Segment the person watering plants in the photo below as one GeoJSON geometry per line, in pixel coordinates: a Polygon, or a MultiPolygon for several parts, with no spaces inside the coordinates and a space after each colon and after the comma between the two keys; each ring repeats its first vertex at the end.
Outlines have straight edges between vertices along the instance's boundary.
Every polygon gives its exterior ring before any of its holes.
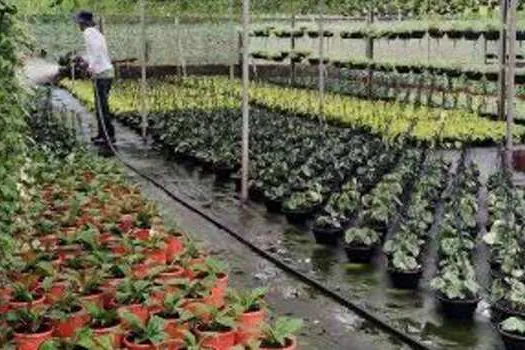
{"type": "Polygon", "coordinates": [[[81,11],[75,16],[75,20],[83,34],[85,42],[88,68],[88,72],[93,80],[96,110],[98,125],[98,135],[91,140],[96,144],[115,143],[115,130],[112,123],[108,99],[115,73],[109,54],[106,40],[104,36],[97,28],[93,18],[93,13],[86,11],[81,11]]]}

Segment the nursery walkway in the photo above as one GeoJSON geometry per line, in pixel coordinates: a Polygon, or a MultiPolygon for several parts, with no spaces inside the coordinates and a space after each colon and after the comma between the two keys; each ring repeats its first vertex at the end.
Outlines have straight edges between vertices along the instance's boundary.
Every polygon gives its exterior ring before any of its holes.
{"type": "MultiPolygon", "coordinates": [[[[229,266],[233,286],[250,288],[264,286],[271,289],[267,299],[273,310],[279,315],[289,315],[303,319],[305,324],[299,337],[301,348],[307,350],[322,349],[383,350],[408,348],[372,324],[328,298],[321,295],[259,256],[209,222],[172,199],[150,183],[131,171],[126,171],[130,179],[140,185],[143,194],[148,198],[157,202],[167,225],[176,225],[188,233],[213,255],[225,260],[229,266]]],[[[189,178],[178,176],[178,172],[173,169],[171,164],[154,152],[147,149],[139,138],[132,132],[121,126],[117,126],[118,149],[125,160],[141,171],[161,181],[167,188],[180,194],[192,201],[200,202],[212,212],[214,211],[210,201],[211,192],[207,192],[204,187],[195,192],[199,185],[189,178]]],[[[79,133],[85,140],[89,139],[90,130],[94,130],[95,120],[69,93],[58,89],[53,92],[54,104],[76,113],[79,126],[79,133]]],[[[239,221],[252,220],[256,214],[238,209],[239,221]]],[[[232,209],[236,207],[236,200],[226,195],[231,189],[225,188],[221,197],[230,202],[232,209]]],[[[205,177],[202,180],[209,184],[210,179],[205,177]]],[[[221,213],[214,213],[220,217],[221,213]]]]}
{"type": "MultiPolygon", "coordinates": [[[[471,349],[490,350],[502,348],[489,321],[486,302],[481,304],[474,322],[453,323],[442,319],[436,309],[432,295],[428,289],[428,281],[434,273],[435,257],[429,253],[422,290],[417,292],[401,292],[389,288],[383,262],[380,255],[371,267],[364,267],[348,264],[343,250],[338,248],[327,248],[316,245],[311,234],[306,230],[287,225],[284,216],[267,214],[263,206],[252,203],[245,207],[239,207],[232,183],[220,184],[216,183],[213,175],[204,174],[197,168],[189,168],[166,160],[147,145],[132,131],[119,125],[117,129],[119,152],[126,161],[164,186],[170,191],[195,204],[209,215],[246,235],[246,239],[324,285],[358,304],[395,327],[432,348],[443,349],[471,349]]],[[[159,203],[165,218],[178,224],[212,252],[226,259],[230,265],[233,283],[237,286],[268,286],[271,291],[268,300],[277,313],[304,318],[306,324],[300,338],[302,349],[401,349],[406,347],[372,324],[315,291],[283,272],[242,245],[211,223],[169,198],[166,194],[130,171],[129,176],[142,187],[144,194],[159,203]]],[[[78,113],[84,134],[95,126],[93,117],[68,93],[62,90],[54,90],[55,101],[78,113]]],[[[495,168],[497,153],[493,150],[473,150],[470,156],[480,164],[484,179],[495,168]]],[[[486,270],[486,261],[481,248],[479,270],[486,270]]],[[[457,159],[457,153],[449,152],[451,159],[457,159]]]]}

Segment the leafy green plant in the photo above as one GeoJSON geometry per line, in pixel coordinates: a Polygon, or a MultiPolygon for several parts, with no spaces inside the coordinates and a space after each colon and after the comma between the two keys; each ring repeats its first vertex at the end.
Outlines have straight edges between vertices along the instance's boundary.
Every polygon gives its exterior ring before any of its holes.
{"type": "Polygon", "coordinates": [[[236,326],[236,318],[237,316],[235,308],[228,306],[222,309],[220,309],[214,306],[202,304],[201,307],[196,308],[196,317],[201,318],[201,323],[198,327],[199,330],[203,332],[223,332],[233,330],[236,326]],[[205,322],[202,319],[205,314],[205,322]]]}
{"type": "Polygon", "coordinates": [[[449,299],[454,300],[471,300],[478,297],[480,289],[481,288],[477,282],[475,269],[467,257],[461,254],[458,258],[451,261],[446,261],[444,266],[441,267],[437,275],[431,282],[431,287],[449,299]]]}
{"type": "Polygon", "coordinates": [[[116,298],[117,302],[121,305],[146,304],[149,300],[150,294],[154,287],[152,282],[147,280],[135,280],[128,278],[122,282],[118,285],[116,294],[116,298]]]}
{"type": "Polygon", "coordinates": [[[128,337],[129,340],[136,344],[159,344],[167,339],[167,335],[164,330],[165,328],[165,321],[161,318],[157,316],[152,316],[147,323],[148,324],[143,324],[140,319],[136,316],[130,313],[124,313],[122,316],[123,318],[129,326],[130,330],[130,334],[128,337]]]}
{"type": "Polygon", "coordinates": [[[372,229],[368,228],[359,228],[355,227],[350,229],[345,232],[345,242],[350,245],[356,246],[360,246],[371,247],[377,245],[381,239],[381,235],[376,231],[372,229]]]}
{"type": "Polygon", "coordinates": [[[48,311],[48,317],[53,320],[65,321],[73,314],[83,310],[79,299],[73,292],[67,292],[61,296],[61,297],[54,301],[48,311]]]}
{"type": "Polygon", "coordinates": [[[194,319],[195,317],[192,313],[183,308],[184,303],[185,301],[182,296],[182,293],[171,293],[166,295],[162,303],[162,311],[157,314],[164,319],[177,319],[181,322],[186,322],[194,319]]]}
{"type": "Polygon", "coordinates": [[[283,204],[283,208],[292,211],[298,210],[309,209],[318,205],[322,202],[323,198],[322,194],[320,192],[320,188],[316,186],[316,188],[301,192],[293,192],[289,199],[285,200],[283,204]]]}
{"type": "Polygon", "coordinates": [[[54,339],[47,341],[40,346],[38,350],[83,350],[81,349],[90,350],[110,350],[114,349],[112,340],[110,336],[95,336],[91,330],[87,328],[83,328],[76,333],[70,340],[60,340],[54,339]]]}
{"type": "Polygon", "coordinates": [[[91,328],[100,329],[112,327],[118,325],[120,322],[119,316],[116,309],[106,309],[92,303],[85,303],[84,307],[91,318],[90,324],[91,328]]]}
{"type": "Polygon", "coordinates": [[[264,332],[261,346],[267,348],[274,348],[285,347],[295,333],[298,332],[303,325],[303,321],[299,319],[295,319],[284,317],[279,317],[273,325],[266,325],[264,328],[264,332]]]}
{"type": "Polygon", "coordinates": [[[265,308],[264,296],[268,293],[268,288],[258,288],[251,290],[242,290],[238,291],[230,290],[229,295],[235,307],[239,309],[239,313],[256,312],[261,310],[265,308]]]}
{"type": "Polygon", "coordinates": [[[17,333],[30,334],[35,334],[45,330],[50,329],[48,322],[49,322],[48,316],[46,308],[38,309],[34,309],[23,308],[9,311],[6,317],[7,322],[12,329],[17,333]]]}
{"type": "Polygon", "coordinates": [[[525,320],[519,317],[509,317],[500,323],[500,328],[505,332],[513,334],[520,336],[525,336],[525,320]]]}

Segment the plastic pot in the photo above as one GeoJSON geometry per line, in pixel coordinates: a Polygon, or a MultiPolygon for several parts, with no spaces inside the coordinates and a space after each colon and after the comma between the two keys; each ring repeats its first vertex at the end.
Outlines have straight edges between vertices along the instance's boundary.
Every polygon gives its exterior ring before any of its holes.
{"type": "Polygon", "coordinates": [[[133,265],[133,276],[138,279],[142,279],[149,275],[150,269],[150,265],[143,263],[140,264],[137,264],[133,265]]]}
{"type": "Polygon", "coordinates": [[[521,350],[525,349],[525,336],[522,336],[506,332],[500,328],[502,327],[498,325],[498,331],[505,345],[505,349],[508,350],[521,350]]]}
{"type": "Polygon", "coordinates": [[[462,38],[464,34],[462,31],[458,30],[447,30],[446,33],[448,38],[452,40],[457,40],[462,38]]]}
{"type": "Polygon", "coordinates": [[[186,275],[186,270],[180,266],[172,266],[163,272],[159,274],[159,275],[157,279],[159,281],[163,284],[162,282],[165,282],[173,279],[177,279],[184,278],[186,275]]]}
{"type": "Polygon", "coordinates": [[[236,336],[236,343],[241,344],[247,345],[252,340],[260,338],[262,331],[262,327],[266,314],[265,310],[259,310],[252,312],[246,312],[240,315],[237,322],[238,326],[238,330],[236,336]]]}
{"type": "Polygon", "coordinates": [[[478,41],[481,36],[482,33],[478,31],[470,30],[468,30],[464,32],[464,36],[465,40],[472,41],[478,41]]]}
{"type": "Polygon", "coordinates": [[[517,310],[512,307],[510,303],[505,300],[501,300],[496,302],[491,305],[491,317],[494,322],[500,322],[508,318],[512,317],[516,317],[525,318],[525,310],[517,310]]]}
{"type": "Polygon", "coordinates": [[[45,296],[47,304],[51,304],[58,300],[66,291],[69,286],[69,283],[65,281],[60,281],[53,283],[53,284],[45,296]]]}
{"type": "MultiPolygon", "coordinates": [[[[146,324],[149,318],[149,310],[147,306],[140,304],[135,304],[131,305],[127,305],[118,307],[118,313],[121,314],[126,313],[130,313],[134,315],[145,324],[146,324]]],[[[126,326],[125,322],[123,322],[123,325],[126,326]]]]}
{"type": "Polygon", "coordinates": [[[262,350],[276,350],[274,349],[281,350],[296,350],[297,348],[297,342],[295,338],[287,338],[286,341],[286,345],[283,347],[279,348],[274,347],[268,348],[270,347],[265,347],[264,342],[263,343],[259,349],[262,350]]]}
{"type": "Polygon", "coordinates": [[[125,348],[129,350],[156,350],[160,348],[160,345],[148,344],[138,344],[134,343],[132,339],[133,339],[132,335],[128,334],[123,339],[123,343],[125,348]]]}
{"type": "Polygon", "coordinates": [[[318,204],[313,206],[309,208],[291,210],[283,208],[282,211],[285,215],[289,223],[294,224],[303,224],[316,212],[320,209],[321,203],[318,204]]]}
{"type": "Polygon", "coordinates": [[[54,326],[54,336],[63,338],[70,337],[74,335],[76,331],[84,327],[89,321],[89,315],[86,314],[84,310],[79,307],[79,311],[70,315],[66,320],[62,321],[57,321],[54,326]]]}
{"type": "Polygon", "coordinates": [[[375,246],[362,246],[350,245],[346,243],[345,244],[344,248],[348,258],[351,262],[365,264],[370,263],[371,260],[375,251],[375,246]]]}
{"type": "Polygon", "coordinates": [[[201,346],[204,348],[208,348],[218,350],[228,350],[232,348],[235,344],[236,340],[236,330],[232,329],[222,332],[205,332],[198,329],[196,331],[197,336],[201,342],[201,346]]]}
{"type": "Polygon", "coordinates": [[[278,200],[275,200],[266,198],[264,201],[267,211],[273,213],[277,213],[281,212],[282,208],[282,201],[278,200]]]}
{"type": "Polygon", "coordinates": [[[48,235],[40,237],[39,236],[38,240],[43,247],[47,250],[49,250],[56,247],[58,243],[58,237],[55,235],[48,235]]]}
{"type": "Polygon", "coordinates": [[[425,31],[423,30],[413,30],[410,34],[413,39],[422,39],[425,35],[425,31]]]}
{"type": "Polygon", "coordinates": [[[404,271],[400,271],[393,269],[388,269],[389,277],[393,287],[397,289],[413,290],[418,288],[420,279],[422,279],[423,269],[408,272],[404,271]]]}
{"type": "Polygon", "coordinates": [[[496,41],[500,39],[500,32],[496,30],[491,30],[483,32],[483,34],[486,40],[491,41],[496,41]]]}
{"type": "Polygon", "coordinates": [[[99,337],[108,336],[112,337],[114,347],[117,349],[121,348],[123,340],[123,338],[122,327],[120,323],[117,324],[111,327],[103,328],[97,328],[91,327],[91,329],[95,335],[99,337]]]}
{"type": "Polygon", "coordinates": [[[161,248],[157,249],[148,250],[146,253],[147,257],[145,263],[149,265],[165,265],[167,261],[167,256],[166,249],[164,248],[161,248]]]}
{"type": "Polygon", "coordinates": [[[333,245],[331,246],[337,245],[338,240],[342,235],[343,231],[343,227],[335,228],[326,228],[316,227],[314,224],[313,231],[317,244],[329,245],[333,245]]]}
{"type": "Polygon", "coordinates": [[[436,297],[439,302],[442,311],[445,316],[454,319],[468,319],[472,318],[478,304],[481,299],[480,296],[474,299],[466,300],[453,300],[448,298],[441,294],[437,294],[436,297]]]}
{"type": "Polygon", "coordinates": [[[41,332],[34,334],[14,333],[14,341],[17,350],[34,350],[39,349],[40,345],[47,341],[51,339],[54,331],[53,327],[47,325],[41,328],[41,332]]]}
{"type": "Polygon", "coordinates": [[[445,32],[437,28],[430,28],[428,31],[429,36],[434,39],[440,39],[444,37],[445,36],[445,32]]]}
{"type": "Polygon", "coordinates": [[[525,31],[523,30],[518,30],[516,33],[516,40],[520,41],[524,41],[525,39],[525,31]]]}
{"type": "Polygon", "coordinates": [[[135,229],[132,234],[132,236],[139,240],[144,241],[148,241],[150,238],[150,229],[142,229],[138,228],[140,229],[135,229]]]}

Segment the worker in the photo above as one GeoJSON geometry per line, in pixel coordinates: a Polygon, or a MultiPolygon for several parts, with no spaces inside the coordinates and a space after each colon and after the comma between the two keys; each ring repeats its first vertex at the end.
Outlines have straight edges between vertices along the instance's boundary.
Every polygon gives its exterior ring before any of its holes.
{"type": "Polygon", "coordinates": [[[109,54],[106,40],[104,36],[96,26],[93,13],[86,11],[80,11],[75,17],[76,22],[83,33],[87,53],[88,73],[93,80],[96,110],[98,125],[98,135],[91,140],[96,144],[102,144],[115,143],[115,130],[112,123],[108,99],[115,73],[109,54]]]}

